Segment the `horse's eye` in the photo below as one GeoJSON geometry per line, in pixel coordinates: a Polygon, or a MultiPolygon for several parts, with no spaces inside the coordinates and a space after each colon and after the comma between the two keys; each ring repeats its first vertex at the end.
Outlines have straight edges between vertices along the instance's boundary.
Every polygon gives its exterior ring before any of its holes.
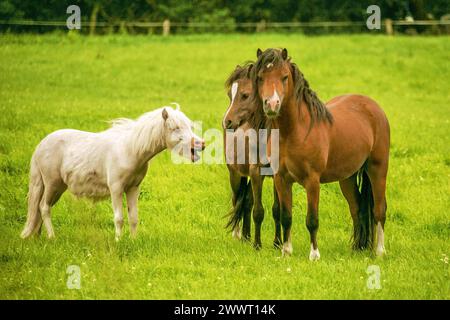
{"type": "Polygon", "coordinates": [[[284,82],[286,82],[288,79],[288,75],[287,75],[283,77],[282,80],[284,82]]]}
{"type": "Polygon", "coordinates": [[[249,96],[248,94],[244,93],[242,95],[242,100],[246,100],[249,96]]]}

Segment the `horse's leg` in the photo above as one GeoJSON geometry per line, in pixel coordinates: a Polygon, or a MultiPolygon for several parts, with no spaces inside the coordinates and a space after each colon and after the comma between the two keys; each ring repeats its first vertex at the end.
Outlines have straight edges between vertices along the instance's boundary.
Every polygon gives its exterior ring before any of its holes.
{"type": "Polygon", "coordinates": [[[280,212],[280,204],[277,192],[274,184],[273,190],[273,194],[274,200],[272,208],[272,214],[275,224],[275,236],[273,244],[275,248],[281,248],[282,242],[281,237],[281,233],[280,212]]]}
{"type": "Polygon", "coordinates": [[[386,217],[386,213],[387,205],[385,196],[386,184],[387,168],[387,164],[381,162],[377,162],[369,161],[368,171],[368,175],[370,179],[374,201],[374,206],[373,210],[375,222],[377,230],[377,245],[376,254],[381,257],[385,252],[384,241],[384,228],[386,217]]]}
{"type": "Polygon", "coordinates": [[[112,204],[114,214],[115,232],[115,241],[119,241],[122,232],[123,220],[123,193],[122,189],[118,187],[113,187],[115,188],[110,188],[112,204]]]}
{"type": "Polygon", "coordinates": [[[292,245],[290,232],[292,223],[292,183],[287,182],[282,178],[278,175],[275,175],[274,180],[276,188],[280,203],[281,213],[281,222],[283,229],[283,238],[282,255],[291,255],[293,250],[292,245]]]}
{"type": "MultiPolygon", "coordinates": [[[[251,216],[253,205],[253,195],[252,190],[247,190],[246,193],[244,201],[244,208],[242,231],[242,236],[244,240],[249,241],[251,238],[251,216]]],[[[251,185],[250,188],[252,188],[251,185]]]]}
{"type": "Polygon", "coordinates": [[[133,239],[134,238],[136,237],[138,222],[138,205],[139,187],[136,186],[129,189],[126,193],[127,201],[128,213],[128,217],[130,228],[130,235],[133,239]]]}
{"type": "Polygon", "coordinates": [[[255,238],[254,245],[255,249],[260,249],[262,245],[261,242],[261,234],[260,236],[261,229],[261,225],[263,221],[264,217],[264,209],[262,203],[262,195],[263,177],[259,173],[259,167],[253,166],[251,172],[251,182],[253,197],[253,220],[255,224],[255,238]]]}
{"type": "Polygon", "coordinates": [[[306,225],[308,230],[310,234],[310,238],[311,248],[309,258],[312,261],[320,259],[320,255],[317,242],[317,233],[319,226],[318,210],[320,190],[320,179],[311,177],[306,181],[305,186],[307,197],[308,209],[307,207],[306,225]]]}
{"type": "Polygon", "coordinates": [[[358,220],[358,216],[360,196],[357,183],[357,174],[354,175],[346,179],[339,182],[341,191],[346,200],[348,204],[352,219],[354,228],[357,226],[358,220]]]}
{"type": "MultiPolygon", "coordinates": [[[[47,231],[48,238],[50,239],[55,237],[53,228],[51,220],[51,208],[59,199],[62,194],[66,188],[61,185],[62,184],[56,183],[46,183],[44,187],[44,193],[40,203],[40,210],[43,223],[47,231]]],[[[39,233],[41,227],[39,225],[39,233]]]]}
{"type": "MultiPolygon", "coordinates": [[[[235,209],[238,196],[241,179],[242,178],[238,172],[233,170],[234,169],[229,168],[229,179],[232,192],[232,201],[233,209],[234,207],[235,209]]],[[[239,224],[238,223],[234,229],[233,229],[232,233],[232,237],[237,239],[241,239],[241,232],[239,224]]]]}

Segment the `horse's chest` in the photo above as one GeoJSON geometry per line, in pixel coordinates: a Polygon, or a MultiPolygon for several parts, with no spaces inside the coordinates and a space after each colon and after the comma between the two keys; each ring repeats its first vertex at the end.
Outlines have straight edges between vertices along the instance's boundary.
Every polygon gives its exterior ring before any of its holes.
{"type": "Polygon", "coordinates": [[[319,175],[324,169],[326,165],[326,156],[322,151],[315,148],[300,147],[300,143],[296,144],[290,144],[288,148],[282,149],[280,153],[280,172],[290,180],[297,182],[301,184],[312,175],[319,175]]]}
{"type": "Polygon", "coordinates": [[[126,181],[124,181],[125,190],[127,190],[130,188],[139,186],[144,178],[147,172],[147,166],[135,171],[128,176],[127,175],[126,181]]]}

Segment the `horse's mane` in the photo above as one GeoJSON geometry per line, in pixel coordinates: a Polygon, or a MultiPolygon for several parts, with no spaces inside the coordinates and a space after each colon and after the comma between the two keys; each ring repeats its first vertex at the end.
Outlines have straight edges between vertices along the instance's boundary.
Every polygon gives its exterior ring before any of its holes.
{"type": "Polygon", "coordinates": [[[242,65],[237,65],[235,69],[230,75],[225,82],[225,88],[228,89],[231,87],[234,82],[246,77],[250,79],[250,72],[255,62],[251,61],[247,61],[242,65]]]}
{"type": "Polygon", "coordinates": [[[170,128],[176,128],[180,122],[191,122],[179,109],[179,105],[177,105],[177,109],[167,106],[145,113],[135,120],[124,118],[120,118],[110,121],[111,127],[104,133],[118,134],[127,139],[132,150],[136,154],[141,154],[146,151],[155,149],[161,146],[165,145],[164,120],[162,114],[164,108],[168,112],[168,117],[165,124],[170,128]]]}
{"type": "Polygon", "coordinates": [[[252,69],[251,76],[254,88],[253,93],[253,101],[260,106],[256,109],[260,112],[256,112],[252,120],[253,127],[258,128],[267,125],[267,120],[261,106],[262,102],[259,96],[258,87],[258,75],[269,63],[276,67],[286,61],[289,64],[294,84],[294,94],[299,105],[304,100],[311,118],[310,130],[316,122],[325,121],[332,123],[334,118],[324,104],[310,87],[308,82],[296,64],[291,62],[291,58],[283,59],[281,50],[272,48],[266,50],[260,55],[252,69]]]}

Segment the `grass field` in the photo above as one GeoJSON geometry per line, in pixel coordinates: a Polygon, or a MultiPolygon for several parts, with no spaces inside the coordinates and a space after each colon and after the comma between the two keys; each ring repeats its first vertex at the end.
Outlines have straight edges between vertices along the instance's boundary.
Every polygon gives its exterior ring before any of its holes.
{"type": "Polygon", "coordinates": [[[450,37],[392,37],[364,35],[309,37],[294,35],[250,35],[154,37],[136,36],[79,37],[75,35],[22,36],[2,35],[0,43],[0,299],[365,299],[450,299],[450,271],[448,261],[450,254],[450,92],[450,37]],[[167,151],[155,158],[142,185],[139,205],[140,221],[137,240],[129,240],[127,224],[123,240],[115,242],[111,207],[108,201],[94,204],[86,200],[77,200],[67,192],[53,210],[53,222],[57,238],[50,241],[44,237],[24,241],[18,238],[26,217],[29,161],[35,146],[46,134],[63,127],[99,132],[108,127],[107,120],[119,117],[134,117],[176,100],[191,119],[203,121],[203,129],[220,128],[220,121],[229,103],[222,84],[236,64],[255,58],[256,48],[285,46],[320,97],[325,101],[339,94],[351,92],[366,94],[377,100],[386,112],[391,124],[392,142],[387,194],[386,257],[380,259],[367,252],[355,253],[350,249],[351,217],[337,184],[323,185],[321,191],[319,243],[322,259],[313,263],[309,261],[309,235],[305,226],[306,197],[302,187],[294,187],[293,229],[294,256],[283,258],[272,247],[274,228],[270,210],[272,199],[272,180],[266,180],[264,195],[266,214],[262,232],[263,249],[257,253],[249,244],[236,241],[224,230],[225,216],[231,205],[226,165],[174,165],[167,151]],[[81,290],[69,290],[66,285],[68,265],[78,265],[81,270],[81,290]],[[376,264],[381,270],[381,290],[367,289],[367,267],[376,264]]]}

